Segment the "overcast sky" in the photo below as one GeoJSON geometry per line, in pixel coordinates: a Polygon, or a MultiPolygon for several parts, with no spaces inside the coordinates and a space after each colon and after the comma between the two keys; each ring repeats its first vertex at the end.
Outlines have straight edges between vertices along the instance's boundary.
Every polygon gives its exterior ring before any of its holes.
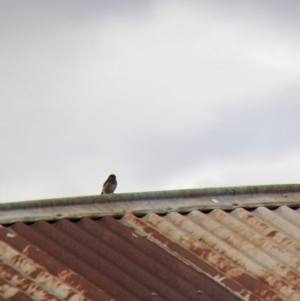
{"type": "Polygon", "coordinates": [[[227,186],[300,183],[300,37],[300,0],[231,1],[207,0],[140,1],[62,0],[42,1],[2,0],[0,14],[0,131],[1,145],[0,168],[0,202],[99,194],[104,181],[110,173],[116,173],[119,184],[116,192],[127,192],[227,186]]]}

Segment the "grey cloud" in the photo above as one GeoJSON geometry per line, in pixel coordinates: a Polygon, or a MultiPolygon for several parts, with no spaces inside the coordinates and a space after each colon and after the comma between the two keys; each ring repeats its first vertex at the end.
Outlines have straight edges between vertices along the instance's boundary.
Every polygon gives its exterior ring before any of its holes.
{"type": "Polygon", "coordinates": [[[175,173],[183,173],[188,172],[197,166],[201,166],[206,167],[208,162],[218,161],[229,162],[233,164],[241,164],[240,159],[241,155],[246,154],[248,159],[252,161],[253,164],[257,164],[261,161],[275,160],[279,162],[287,159],[287,154],[300,151],[300,144],[297,138],[299,133],[300,123],[298,116],[300,105],[298,101],[299,90],[297,87],[294,95],[288,92],[285,94],[274,97],[274,102],[272,106],[261,105],[251,109],[235,111],[234,107],[228,108],[228,112],[218,112],[220,123],[205,133],[196,134],[198,131],[182,133],[173,139],[152,137],[143,140],[141,156],[137,158],[139,163],[138,166],[144,166],[138,172],[141,177],[141,173],[145,178],[145,182],[148,181],[149,174],[143,174],[142,170],[147,163],[148,167],[144,170],[152,169],[157,171],[152,174],[152,181],[166,181],[175,173]]]}
{"type": "Polygon", "coordinates": [[[300,21],[295,19],[294,2],[281,6],[277,1],[272,10],[260,3],[221,2],[169,1],[158,2],[148,1],[101,1],[29,2],[13,2],[3,3],[0,30],[3,46],[1,50],[1,90],[0,133],[2,144],[0,184],[0,197],[1,201],[97,193],[108,173],[115,172],[120,179],[118,191],[167,189],[174,178],[197,184],[210,177],[209,170],[217,161],[220,167],[219,182],[226,181],[224,174],[232,176],[232,182],[239,183],[240,176],[234,177],[232,170],[242,165],[244,157],[259,167],[266,158],[280,160],[299,150],[298,133],[299,89],[296,84],[300,77],[299,40],[294,38],[300,21]],[[200,181],[195,175],[202,172],[200,181]],[[279,16],[280,6],[284,14],[279,16]],[[283,25],[289,15],[291,19],[283,25]],[[228,163],[233,165],[229,171],[228,163]]]}

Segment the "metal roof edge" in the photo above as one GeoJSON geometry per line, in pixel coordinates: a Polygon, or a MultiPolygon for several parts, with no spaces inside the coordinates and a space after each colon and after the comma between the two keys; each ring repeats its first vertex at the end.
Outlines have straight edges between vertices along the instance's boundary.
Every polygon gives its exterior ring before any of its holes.
{"type": "Polygon", "coordinates": [[[37,208],[59,206],[83,205],[94,204],[121,202],[127,202],[155,200],[165,200],[183,198],[215,197],[226,196],[265,194],[276,194],[300,192],[300,184],[284,184],[280,185],[268,185],[227,187],[225,187],[190,189],[175,190],[157,191],[146,192],[126,193],[107,195],[80,196],[78,197],[68,197],[49,199],[36,200],[5,203],[0,203],[0,210],[10,210],[32,208],[37,208]]]}
{"type": "Polygon", "coordinates": [[[238,187],[210,188],[151,192],[131,193],[108,195],[102,195],[68,198],[60,198],[54,199],[0,204],[0,224],[9,224],[17,222],[25,222],[29,223],[39,221],[56,221],[62,219],[79,219],[84,217],[97,218],[108,216],[121,217],[129,213],[138,216],[145,215],[149,213],[164,214],[171,212],[187,213],[194,210],[207,211],[215,209],[227,210],[229,211],[239,207],[247,209],[252,209],[263,206],[270,208],[275,208],[281,206],[300,207],[300,184],[285,185],[250,186],[238,187]]]}

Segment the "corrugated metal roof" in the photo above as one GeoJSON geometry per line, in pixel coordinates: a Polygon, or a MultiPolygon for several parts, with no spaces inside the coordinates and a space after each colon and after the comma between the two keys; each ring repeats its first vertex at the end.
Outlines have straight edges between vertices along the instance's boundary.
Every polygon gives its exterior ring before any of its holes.
{"type": "Polygon", "coordinates": [[[207,301],[214,300],[239,300],[222,288],[219,288],[217,283],[211,281],[205,276],[168,253],[118,220],[111,217],[105,217],[99,220],[84,218],[75,222],[64,219],[52,224],[44,221],[29,225],[19,222],[8,228],[0,227],[0,251],[1,255],[0,276],[2,280],[0,284],[0,296],[9,300],[100,300],[106,301],[170,300],[186,301],[203,300],[207,301]]]}
{"type": "Polygon", "coordinates": [[[102,300],[112,301],[157,300],[203,300],[300,301],[300,235],[298,229],[300,225],[300,185],[208,189],[136,194],[127,194],[104,197],[71,198],[62,200],[61,204],[56,200],[6,204],[2,205],[0,215],[2,223],[8,226],[0,226],[0,300],[102,300]],[[65,219],[66,214],[69,218],[82,218],[74,220],[65,219]],[[99,219],[90,219],[96,216],[106,216],[99,219]],[[120,219],[104,215],[122,216],[120,219]]]}
{"type": "Polygon", "coordinates": [[[272,210],[263,207],[259,207],[251,212],[240,207],[230,212],[217,209],[205,214],[199,211],[193,211],[186,215],[174,212],[162,217],[151,213],[140,219],[129,214],[122,219],[131,226],[148,236],[151,240],[179,258],[198,269],[231,291],[234,282],[240,286],[235,293],[240,293],[243,300],[251,300],[251,298],[260,298],[264,300],[300,300],[300,235],[299,231],[300,221],[300,209],[294,210],[285,206],[272,210]],[[181,249],[179,253],[172,242],[182,247],[193,255],[189,257],[181,249]]]}

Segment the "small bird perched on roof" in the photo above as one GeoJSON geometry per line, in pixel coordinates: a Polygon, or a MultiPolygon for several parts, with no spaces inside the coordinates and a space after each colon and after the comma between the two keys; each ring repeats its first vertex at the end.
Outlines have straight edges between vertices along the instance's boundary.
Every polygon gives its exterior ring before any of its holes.
{"type": "Polygon", "coordinates": [[[103,185],[101,194],[112,194],[115,190],[117,186],[116,176],[114,174],[110,174],[108,178],[103,185]]]}

